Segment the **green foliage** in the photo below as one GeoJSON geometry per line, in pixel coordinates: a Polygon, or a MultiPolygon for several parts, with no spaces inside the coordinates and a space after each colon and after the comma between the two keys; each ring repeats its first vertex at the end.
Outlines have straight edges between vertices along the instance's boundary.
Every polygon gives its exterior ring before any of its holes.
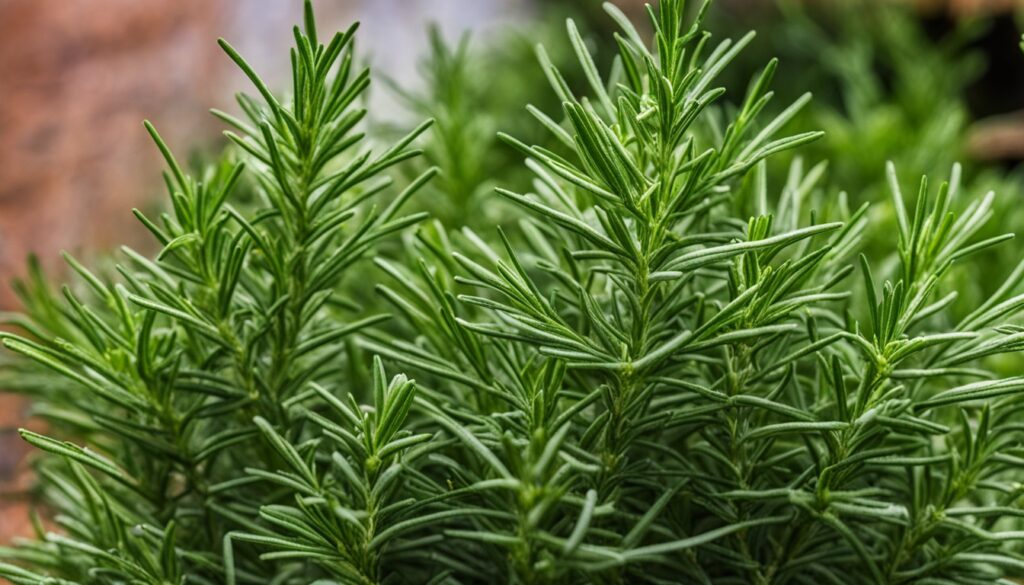
{"type": "Polygon", "coordinates": [[[983,31],[982,22],[965,20],[940,40],[931,40],[910,7],[894,4],[869,7],[863,0],[845,0],[821,8],[816,20],[795,5],[785,5],[785,43],[818,47],[820,53],[809,67],[822,77],[818,83],[837,86],[837,95],[812,110],[812,123],[818,124],[829,137],[818,145],[820,155],[834,159],[842,152],[844,162],[834,168],[834,180],[848,190],[858,183],[876,187],[869,197],[885,191],[879,171],[887,160],[895,160],[904,171],[915,175],[939,173],[967,155],[965,139],[969,116],[964,95],[969,84],[976,80],[984,68],[978,54],[965,49],[983,31]],[[921,143],[930,144],[929,148],[916,148],[921,143]]]}
{"type": "MultiPolygon", "coordinates": [[[[815,99],[792,121],[792,129],[822,129],[826,136],[800,151],[805,159],[829,161],[829,171],[818,183],[821,189],[847,192],[852,206],[872,202],[863,250],[880,259],[890,253],[897,217],[887,195],[890,185],[883,171],[888,162],[896,165],[905,181],[904,188],[912,188],[918,176],[943,176],[957,160],[962,162],[963,197],[984,197],[991,189],[1000,195],[993,201],[993,211],[1003,219],[982,229],[981,237],[998,236],[1006,226],[1020,226],[1024,220],[1015,202],[1020,196],[1020,177],[998,164],[981,159],[968,145],[974,121],[968,106],[968,91],[987,66],[976,46],[991,25],[981,16],[957,20],[948,32],[936,37],[934,30],[927,30],[920,12],[909,4],[853,0],[809,4],[783,0],[758,18],[759,40],[786,63],[776,83],[781,96],[797,96],[803,88],[815,88],[815,99]]],[[[962,318],[997,289],[999,282],[987,268],[994,265],[1010,272],[1019,258],[1013,246],[993,247],[970,263],[960,263],[947,278],[959,297],[951,308],[955,318],[962,318]]],[[[790,172],[787,157],[774,157],[769,163],[769,177],[782,179],[790,172]]],[[[720,17],[742,15],[742,11],[725,11],[715,22],[728,32],[744,26],[742,19],[720,17]]],[[[742,71],[755,67],[760,57],[748,54],[733,68],[742,71]]]]}
{"type": "MultiPolygon", "coordinates": [[[[162,246],[154,259],[127,249],[115,275],[96,275],[68,256],[82,286],[55,294],[37,271],[20,288],[28,316],[11,319],[25,331],[2,339],[16,355],[11,384],[34,397],[54,436],[21,433],[36,448],[41,491],[57,527],[1,553],[0,574],[17,584],[322,583],[999,583],[1022,574],[1018,426],[1024,377],[1000,375],[991,360],[1024,348],[1024,330],[1013,321],[1024,307],[1024,262],[963,318],[953,311],[952,267],[1010,238],[985,232],[995,197],[965,198],[959,167],[935,190],[923,179],[915,197],[904,196],[892,165],[886,176],[897,236],[884,257],[864,245],[869,210],[819,188],[825,169],[794,159],[776,197],[768,162],[821,136],[784,130],[811,97],[803,96],[766,118],[776,61],[770,61],[733,103],[717,80],[753,36],[713,44],[701,27],[706,3],[691,21],[681,0],[663,0],[650,15],[651,43],[611,4],[605,10],[620,29],[612,72],[604,75],[572,20],[566,30],[583,85],[571,84],[541,46],[537,56],[561,110],[528,109],[547,139],[499,138],[525,158],[532,185],[484,195],[478,163],[460,168],[468,143],[446,141],[468,116],[457,89],[419,104],[443,114],[432,160],[446,176],[434,186],[462,205],[503,203],[517,210],[503,230],[461,220],[446,207],[439,219],[400,211],[438,172],[431,166],[395,190],[387,177],[419,153],[412,145],[427,123],[375,155],[357,129],[365,112],[355,106],[370,77],[353,69],[353,28],[322,43],[309,6],[293,52],[293,97],[279,100],[226,42],[221,44],[261,95],[238,97],[243,119],[219,112],[234,146],[224,160],[194,177],[181,168],[155,130],[146,125],[167,161],[170,209],[155,220],[135,212],[162,246]],[[373,282],[393,320],[351,301],[373,282]],[[256,195],[244,203],[233,191],[242,183],[256,195]]],[[[450,52],[434,43],[440,80],[463,74],[460,49],[450,52]]]]}
{"type": "MultiPolygon", "coordinates": [[[[410,91],[391,81],[389,87],[413,116],[435,119],[434,126],[423,142],[423,157],[406,172],[420,171],[432,165],[445,170],[429,184],[417,199],[421,206],[450,229],[464,227],[490,229],[495,225],[512,225],[518,217],[515,207],[495,201],[492,190],[498,185],[528,187],[531,173],[522,166],[519,151],[497,139],[499,129],[558,150],[560,144],[528,116],[522,116],[524,104],[542,109],[556,109],[561,104],[557,96],[548,90],[545,74],[536,64],[535,48],[538,39],[562,41],[564,34],[562,11],[555,5],[542,7],[542,15],[527,27],[503,31],[496,41],[484,42],[465,33],[454,43],[447,43],[438,27],[432,25],[428,30],[429,51],[421,62],[423,90],[410,91]],[[493,75],[492,71],[517,71],[515,76],[493,75]]],[[[572,66],[577,59],[571,48],[559,42],[548,55],[555,64],[572,66]]],[[[565,72],[572,87],[586,82],[583,73],[574,69],[565,72]]]]}

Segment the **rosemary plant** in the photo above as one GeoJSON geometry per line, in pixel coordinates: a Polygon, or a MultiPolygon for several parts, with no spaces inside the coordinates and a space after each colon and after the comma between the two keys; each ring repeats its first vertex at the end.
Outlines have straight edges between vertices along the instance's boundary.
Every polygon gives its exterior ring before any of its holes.
{"type": "Polygon", "coordinates": [[[454,226],[400,208],[438,172],[429,167],[399,190],[390,188],[389,174],[418,153],[412,145],[427,123],[389,147],[372,151],[357,128],[365,112],[356,105],[370,78],[354,71],[353,28],[321,42],[309,4],[292,53],[293,85],[289,100],[276,97],[228,43],[221,45],[254,84],[260,97],[239,96],[241,119],[218,111],[233,145],[223,161],[193,176],[179,165],[152,126],[147,127],[167,161],[171,209],[156,220],[135,213],[162,246],[155,258],[126,249],[115,275],[97,274],[68,257],[83,286],[55,293],[38,274],[20,286],[26,308],[21,334],[3,334],[3,343],[20,356],[12,383],[31,395],[54,436],[21,433],[36,448],[42,502],[55,526],[38,523],[38,538],[2,551],[0,574],[17,584],[321,583],[814,583],[887,584],[1003,583],[1022,574],[1018,424],[1024,377],[1001,377],[991,360],[1024,348],[1024,330],[1012,322],[1024,306],[1022,262],[995,293],[959,320],[950,311],[957,297],[946,281],[954,263],[1009,239],[978,235],[992,215],[993,196],[964,200],[959,167],[935,190],[923,179],[915,196],[904,196],[893,166],[886,174],[898,228],[888,257],[859,255],[869,215],[818,187],[825,169],[794,158],[780,196],[770,186],[767,160],[819,137],[817,132],[785,134],[808,95],[763,120],[776,61],[770,61],[733,104],[715,80],[753,37],[713,44],[701,25],[707,4],[689,21],[682,0],[664,0],[649,13],[653,39],[648,43],[618,8],[605,6],[617,26],[614,66],[604,77],[572,20],[566,31],[586,84],[574,88],[540,47],[537,56],[562,110],[527,109],[553,145],[549,148],[498,135],[521,154],[533,179],[529,194],[499,187],[494,195],[519,211],[508,229],[454,226]],[[349,301],[369,280],[392,311],[389,320],[349,301]]]}

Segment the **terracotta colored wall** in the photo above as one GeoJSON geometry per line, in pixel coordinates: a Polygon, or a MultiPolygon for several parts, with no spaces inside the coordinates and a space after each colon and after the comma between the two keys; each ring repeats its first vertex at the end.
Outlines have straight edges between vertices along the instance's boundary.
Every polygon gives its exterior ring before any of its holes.
{"type": "Polygon", "coordinates": [[[0,78],[5,102],[0,111],[0,273],[7,278],[19,270],[29,250],[48,255],[57,248],[75,248],[84,243],[110,245],[118,240],[121,225],[131,225],[131,221],[86,221],[111,215],[129,220],[128,210],[147,195],[157,159],[139,120],[150,116],[172,142],[190,135],[208,104],[214,52],[210,47],[217,34],[215,3],[191,0],[8,0],[0,4],[0,78]]]}

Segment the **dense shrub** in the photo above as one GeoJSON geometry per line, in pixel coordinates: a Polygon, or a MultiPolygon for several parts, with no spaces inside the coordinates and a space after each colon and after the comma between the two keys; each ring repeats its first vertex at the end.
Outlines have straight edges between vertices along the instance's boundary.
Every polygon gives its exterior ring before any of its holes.
{"type": "Polygon", "coordinates": [[[611,4],[618,54],[610,74],[603,77],[571,20],[567,32],[586,84],[577,92],[540,49],[540,64],[563,110],[528,110],[549,136],[546,148],[499,135],[524,158],[532,191],[479,194],[480,173],[446,177],[461,193],[443,204],[448,221],[472,197],[478,207],[500,198],[510,211],[501,231],[479,220],[462,229],[429,218],[431,200],[402,212],[439,170],[410,162],[427,124],[383,148],[362,135],[360,97],[370,80],[353,58],[354,27],[329,39],[318,36],[310,8],[292,54],[293,88],[288,101],[275,96],[227,42],[221,44],[257,89],[257,97],[240,96],[241,119],[218,111],[233,144],[222,161],[191,175],[147,124],[168,164],[169,211],[155,219],[135,212],[162,247],[154,258],[126,249],[114,273],[91,271],[68,256],[81,285],[53,292],[38,273],[20,286],[27,313],[2,343],[22,357],[9,366],[9,385],[32,395],[53,436],[21,433],[36,448],[41,499],[55,525],[4,553],[0,574],[18,584],[99,583],[993,583],[1024,572],[1018,547],[1021,394],[1024,377],[1004,377],[991,359],[1020,350],[1024,332],[1012,322],[1023,306],[1024,263],[984,302],[957,318],[951,268],[1008,237],[976,237],[992,215],[993,196],[964,198],[956,166],[949,181],[905,197],[893,167],[887,172],[896,232],[884,257],[861,256],[868,210],[817,186],[825,169],[793,159],[785,185],[769,185],[768,161],[821,135],[783,132],[809,95],[765,119],[774,60],[730,103],[715,79],[752,37],[715,44],[677,0],[663,0],[651,16],[651,43],[611,4]]]}

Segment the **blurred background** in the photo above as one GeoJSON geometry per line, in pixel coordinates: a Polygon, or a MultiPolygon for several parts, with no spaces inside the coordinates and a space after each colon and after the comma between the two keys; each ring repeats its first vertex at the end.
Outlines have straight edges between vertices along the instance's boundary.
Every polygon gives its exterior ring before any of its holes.
{"type": "MultiPolygon", "coordinates": [[[[34,253],[45,270],[60,276],[59,250],[65,249],[87,258],[109,252],[124,242],[145,250],[150,245],[129,210],[159,206],[161,163],[140,122],[150,118],[179,156],[202,161],[223,149],[222,124],[206,113],[209,107],[232,110],[233,94],[248,84],[215,44],[218,35],[229,39],[275,89],[285,86],[292,24],[301,18],[298,0],[0,0],[0,282],[0,309],[15,309],[18,301],[6,283],[25,274],[27,257],[34,253]]],[[[782,59],[774,86],[783,105],[813,87],[816,101],[793,124],[826,130],[828,136],[803,152],[810,161],[831,160],[829,183],[863,201],[881,189],[884,161],[894,159],[906,178],[925,173],[946,174],[953,161],[961,161],[974,184],[999,190],[1008,222],[1024,224],[1019,198],[1024,186],[1016,165],[1024,156],[1024,58],[1019,47],[1024,9],[1014,0],[844,0],[780,3],[773,0],[718,0],[712,9],[712,30],[719,39],[756,29],[759,35],[725,82],[741,90],[770,54],[782,59]]],[[[408,128],[427,115],[438,119],[427,156],[446,170],[435,186],[439,203],[433,210],[449,225],[497,222],[492,206],[482,206],[497,174],[514,183],[518,157],[493,139],[498,128],[529,140],[539,132],[522,107],[531,102],[550,112],[558,108],[533,57],[533,45],[540,41],[566,70],[574,70],[563,19],[573,16],[590,38],[608,43],[613,27],[596,0],[322,0],[316,3],[322,28],[343,28],[356,19],[363,23],[358,41],[375,74],[371,98],[371,130],[385,136],[408,128]]],[[[27,423],[28,407],[16,397],[0,394],[0,544],[28,529],[22,494],[29,488],[23,465],[25,451],[14,430],[27,423]]],[[[618,0],[627,15],[643,15],[642,1],[618,0]]],[[[611,52],[595,42],[592,48],[603,69],[611,52]]]]}

